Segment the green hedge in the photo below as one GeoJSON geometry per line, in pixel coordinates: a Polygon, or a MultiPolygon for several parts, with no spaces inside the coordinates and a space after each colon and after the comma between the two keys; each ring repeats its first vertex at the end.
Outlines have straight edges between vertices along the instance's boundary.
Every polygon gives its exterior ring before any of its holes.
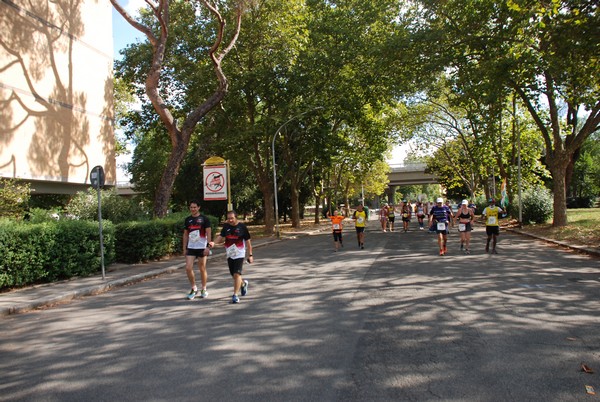
{"type": "MultiPolygon", "coordinates": [[[[101,269],[99,243],[99,230],[97,222],[81,221],[70,221],[48,222],[37,224],[23,224],[3,220],[0,224],[0,289],[16,287],[43,282],[48,282],[93,274],[101,269]]],[[[114,225],[107,221],[103,226],[103,234],[105,250],[105,264],[109,264],[114,261],[114,225]]]]}
{"type": "Polygon", "coordinates": [[[116,236],[118,240],[116,247],[117,261],[125,263],[135,263],[157,259],[164,256],[176,253],[181,251],[181,247],[177,247],[177,244],[181,244],[181,235],[182,231],[174,221],[155,220],[154,221],[136,222],[125,222],[116,226],[116,236]]]}
{"type": "MultiPolygon", "coordinates": [[[[54,264],[59,265],[51,270],[50,280],[66,279],[77,276],[85,276],[101,271],[101,264],[98,222],[86,221],[65,220],[55,223],[58,229],[56,247],[50,251],[54,264]]],[[[115,226],[109,221],[103,221],[102,225],[105,266],[115,262],[115,226]]]]}
{"type": "MultiPolygon", "coordinates": [[[[116,255],[117,261],[125,263],[135,263],[155,260],[169,255],[182,253],[182,235],[184,227],[184,220],[187,215],[179,213],[160,220],[136,222],[127,222],[116,225],[116,255]]],[[[213,230],[213,236],[218,229],[219,219],[213,216],[208,216],[213,230]]]]}
{"type": "MultiPolygon", "coordinates": [[[[53,221],[34,224],[2,220],[0,224],[0,289],[23,286],[43,282],[49,282],[97,273],[101,270],[99,231],[98,222],[83,220],[67,220],[53,221]]],[[[136,263],[154,260],[170,255],[182,253],[182,236],[185,214],[176,214],[164,219],[116,224],[103,220],[103,237],[105,266],[115,262],[136,263]]],[[[218,218],[209,215],[214,236],[218,231],[218,218]]]]}

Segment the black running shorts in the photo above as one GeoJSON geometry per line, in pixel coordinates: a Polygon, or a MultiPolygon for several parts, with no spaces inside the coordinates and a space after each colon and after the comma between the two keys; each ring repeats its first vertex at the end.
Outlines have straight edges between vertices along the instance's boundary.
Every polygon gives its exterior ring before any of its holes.
{"type": "Polygon", "coordinates": [[[243,266],[244,262],[244,258],[240,258],[234,259],[228,258],[227,260],[231,276],[232,276],[237,273],[241,275],[242,273],[243,266]]]}
{"type": "Polygon", "coordinates": [[[186,256],[191,256],[200,257],[198,258],[204,257],[204,253],[205,249],[193,249],[187,248],[186,251],[186,256]]]}
{"type": "Polygon", "coordinates": [[[486,234],[489,236],[496,235],[497,237],[500,233],[499,228],[499,226],[486,226],[486,234]]]}

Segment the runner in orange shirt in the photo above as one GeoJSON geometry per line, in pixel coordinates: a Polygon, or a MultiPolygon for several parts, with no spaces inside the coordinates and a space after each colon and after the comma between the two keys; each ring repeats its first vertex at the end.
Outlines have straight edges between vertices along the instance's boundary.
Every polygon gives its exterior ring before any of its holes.
{"type": "Polygon", "coordinates": [[[327,214],[327,217],[331,220],[335,250],[337,253],[339,247],[343,247],[342,237],[343,221],[346,217],[339,215],[338,210],[334,210],[333,215],[327,214]]]}

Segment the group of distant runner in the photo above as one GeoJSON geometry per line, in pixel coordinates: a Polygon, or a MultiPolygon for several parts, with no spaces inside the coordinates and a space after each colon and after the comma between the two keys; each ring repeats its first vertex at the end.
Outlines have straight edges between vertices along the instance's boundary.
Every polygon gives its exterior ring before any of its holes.
{"type": "MultiPolygon", "coordinates": [[[[394,232],[396,217],[399,216],[403,224],[402,231],[408,232],[412,216],[416,214],[419,230],[425,230],[425,220],[427,220],[429,231],[437,234],[439,250],[439,255],[444,256],[447,252],[447,237],[451,228],[457,226],[460,234],[460,249],[466,254],[470,254],[470,248],[471,232],[475,223],[475,212],[476,206],[463,199],[455,214],[452,209],[448,200],[444,202],[443,198],[437,198],[436,203],[418,202],[413,205],[404,199],[398,207],[385,203],[377,214],[383,232],[394,232]]],[[[491,243],[491,254],[497,254],[496,245],[499,234],[499,218],[504,211],[495,204],[495,200],[491,198],[488,206],[483,209],[481,216],[482,220],[485,225],[487,238],[485,252],[490,252],[491,243]]],[[[368,220],[368,215],[361,203],[351,215],[356,230],[358,247],[364,249],[365,230],[368,220]]],[[[343,245],[343,224],[345,217],[335,209],[332,214],[327,215],[332,224],[334,245],[336,253],[343,245]]]]}

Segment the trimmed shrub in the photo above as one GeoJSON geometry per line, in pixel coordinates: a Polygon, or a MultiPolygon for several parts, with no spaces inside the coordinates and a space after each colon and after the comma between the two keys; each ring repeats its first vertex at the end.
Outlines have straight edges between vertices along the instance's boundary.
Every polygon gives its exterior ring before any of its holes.
{"type": "Polygon", "coordinates": [[[118,261],[126,263],[137,263],[157,259],[163,256],[171,254],[176,251],[172,246],[172,237],[175,233],[172,229],[170,224],[162,220],[154,220],[145,222],[125,222],[116,226],[116,235],[119,240],[116,245],[116,253],[118,261]]]}
{"type": "MultiPolygon", "coordinates": [[[[184,220],[187,214],[183,213],[179,213],[163,219],[159,219],[150,221],[134,222],[126,222],[116,225],[115,235],[118,240],[116,243],[116,260],[125,263],[136,263],[154,260],[173,254],[180,254],[182,251],[182,237],[184,226],[183,227],[184,220]]],[[[209,215],[214,236],[219,230],[218,226],[219,222],[218,218],[209,215]]]]}
{"type": "MultiPolygon", "coordinates": [[[[70,221],[48,222],[37,224],[16,223],[7,220],[0,223],[0,289],[70,278],[74,276],[86,276],[97,272],[101,269],[99,239],[99,230],[97,222],[84,221],[70,221]]],[[[103,226],[103,232],[105,256],[105,265],[110,264],[114,259],[114,225],[107,221],[103,226]]]]}
{"type": "MultiPolygon", "coordinates": [[[[57,228],[56,245],[50,252],[52,259],[48,272],[50,280],[66,279],[77,276],[87,276],[101,270],[99,227],[98,222],[62,220],[56,223],[57,228]]],[[[103,221],[103,238],[105,266],[115,261],[115,228],[111,221],[103,221]]]]}
{"type": "Polygon", "coordinates": [[[25,225],[5,220],[0,223],[0,289],[22,286],[42,281],[48,278],[48,267],[52,258],[47,251],[55,247],[56,241],[56,227],[51,224],[25,225]]]}
{"type": "MultiPolygon", "coordinates": [[[[33,220],[41,223],[17,222],[6,219],[0,221],[0,289],[23,286],[43,282],[48,282],[97,273],[101,268],[99,226],[97,221],[63,219],[56,221],[55,218],[36,210],[32,215],[33,220]]],[[[169,255],[182,253],[182,236],[184,219],[187,213],[178,213],[161,220],[134,222],[128,222],[116,225],[109,221],[103,219],[103,238],[105,267],[116,261],[127,263],[135,263],[158,259],[169,255]]],[[[209,215],[214,237],[220,231],[218,218],[209,215]]]]}

